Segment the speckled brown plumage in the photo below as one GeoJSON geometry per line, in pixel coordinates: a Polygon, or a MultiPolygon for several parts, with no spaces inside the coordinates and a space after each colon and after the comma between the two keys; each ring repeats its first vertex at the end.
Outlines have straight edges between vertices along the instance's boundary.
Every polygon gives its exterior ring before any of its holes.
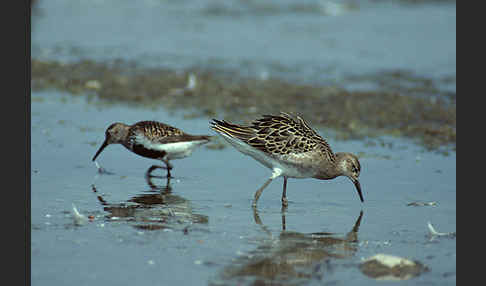
{"type": "Polygon", "coordinates": [[[260,118],[252,122],[250,126],[243,126],[234,124],[224,121],[214,120],[216,124],[213,124],[211,128],[216,131],[226,133],[243,141],[253,147],[266,153],[274,155],[297,154],[312,151],[318,151],[331,162],[335,162],[335,156],[326,140],[324,139],[309,126],[304,119],[299,116],[294,119],[291,115],[282,112],[280,115],[264,115],[260,118]]]}
{"type": "MultiPolygon", "coordinates": [[[[161,122],[151,121],[141,121],[131,125],[127,125],[119,122],[111,124],[107,129],[105,133],[105,141],[96,153],[92,160],[94,161],[104,148],[110,144],[121,144],[129,150],[138,155],[148,158],[161,160],[165,163],[169,178],[172,167],[168,160],[184,158],[190,155],[195,147],[208,142],[211,136],[203,135],[194,135],[188,134],[179,129],[161,122]]],[[[154,165],[150,168],[148,173],[159,167],[154,165]]]]}
{"type": "Polygon", "coordinates": [[[159,140],[170,138],[175,140],[180,139],[187,134],[183,132],[183,131],[179,129],[163,123],[154,121],[141,121],[132,125],[129,129],[129,134],[128,132],[130,138],[134,138],[138,134],[144,134],[147,139],[155,141],[161,141],[159,140]]]}
{"type": "Polygon", "coordinates": [[[360,184],[358,180],[361,168],[358,158],[354,154],[341,152],[334,153],[326,140],[310,127],[304,119],[299,116],[293,116],[282,112],[278,115],[265,115],[253,121],[247,126],[230,123],[226,121],[213,119],[209,126],[219,134],[239,151],[253,158],[272,170],[272,175],[264,185],[255,192],[253,206],[255,206],[264,188],[274,179],[280,176],[284,177],[282,197],[282,205],[287,207],[286,188],[288,178],[312,178],[327,180],[342,176],[348,177],[354,184],[362,202],[363,198],[360,184]]]}

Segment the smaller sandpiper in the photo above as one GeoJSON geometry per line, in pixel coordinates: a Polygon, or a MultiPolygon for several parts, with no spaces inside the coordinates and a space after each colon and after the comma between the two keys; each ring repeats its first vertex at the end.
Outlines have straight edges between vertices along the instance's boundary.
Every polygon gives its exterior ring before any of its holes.
{"type": "MultiPolygon", "coordinates": [[[[191,135],[184,132],[179,129],[163,123],[154,121],[142,121],[131,125],[127,125],[123,123],[114,123],[109,126],[105,132],[105,140],[92,159],[96,163],[96,159],[106,146],[113,144],[121,144],[134,153],[143,157],[160,160],[165,163],[166,167],[155,165],[151,166],[147,171],[146,175],[149,176],[154,169],[161,168],[167,170],[167,178],[171,177],[170,171],[173,167],[169,162],[169,160],[185,158],[189,156],[195,148],[210,141],[211,136],[203,135],[191,135]]],[[[102,168],[97,164],[98,170],[102,168]]]]}
{"type": "Polygon", "coordinates": [[[324,180],[332,179],[341,176],[347,176],[354,184],[362,203],[364,201],[358,179],[361,167],[356,155],[349,153],[333,153],[328,143],[309,126],[304,119],[298,116],[295,118],[288,114],[281,112],[281,115],[266,115],[252,122],[250,126],[244,126],[214,119],[210,123],[213,130],[217,132],[226,140],[238,150],[244,154],[252,157],[272,170],[272,176],[255,193],[252,207],[256,207],[257,202],[265,187],[274,179],[280,176],[284,177],[282,197],[282,204],[285,208],[288,204],[286,193],[287,178],[314,178],[324,180]]]}

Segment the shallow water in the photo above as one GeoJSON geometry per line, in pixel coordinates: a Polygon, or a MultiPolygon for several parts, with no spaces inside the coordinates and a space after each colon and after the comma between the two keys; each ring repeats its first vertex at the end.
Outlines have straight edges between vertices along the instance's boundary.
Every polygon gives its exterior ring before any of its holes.
{"type": "MultiPolygon", "coordinates": [[[[32,22],[32,56],[38,59],[52,59],[70,61],[86,58],[102,61],[118,59],[129,60],[149,66],[164,66],[181,70],[191,67],[230,70],[236,70],[241,75],[266,78],[276,76],[295,80],[317,82],[321,84],[340,82],[347,77],[378,72],[384,70],[410,70],[421,76],[428,76],[434,79],[446,76],[455,78],[451,88],[455,89],[456,59],[456,13],[455,4],[435,2],[416,5],[402,5],[398,2],[356,1],[265,1],[265,5],[257,1],[158,1],[154,0],[132,1],[53,1],[37,1],[32,22]]],[[[360,83],[359,87],[367,87],[366,83],[360,83]]]]}
{"type": "Polygon", "coordinates": [[[328,140],[335,151],[348,151],[361,154],[361,180],[365,201],[361,203],[351,182],[343,177],[324,182],[312,179],[289,180],[288,189],[289,206],[282,216],[280,199],[283,180],[277,179],[262,193],[256,217],[250,206],[254,191],[270,176],[270,171],[230,147],[218,151],[202,147],[189,158],[173,161],[174,168],[168,191],[165,179],[154,178],[150,187],[143,174],[154,161],[136,156],[119,145],[111,145],[100,155],[98,162],[115,175],[99,175],[91,159],[104,138],[104,130],[111,122],[118,121],[129,123],[147,119],[156,119],[177,126],[190,133],[211,134],[207,120],[184,120],[181,114],[171,114],[165,111],[150,111],[119,106],[105,107],[86,103],[85,98],[50,92],[32,94],[32,185],[31,196],[32,233],[31,272],[33,285],[63,285],[76,281],[77,285],[100,284],[158,284],[181,283],[185,285],[230,284],[264,278],[248,269],[256,259],[278,263],[270,257],[281,257],[281,248],[285,248],[284,253],[293,257],[304,251],[317,255],[305,263],[292,264],[296,272],[307,274],[280,281],[285,284],[293,282],[316,284],[333,281],[339,284],[374,284],[373,280],[363,275],[358,268],[361,259],[379,253],[393,254],[420,261],[429,267],[431,271],[414,279],[436,285],[455,284],[456,240],[451,238],[429,239],[427,224],[429,220],[439,232],[451,232],[456,230],[456,155],[445,156],[427,152],[405,140],[392,140],[394,147],[368,146],[362,142],[328,140]],[[342,239],[354,226],[361,210],[363,212],[356,242],[323,243],[319,244],[309,242],[311,232],[342,239]],[[82,214],[95,216],[93,220],[79,226],[74,225],[72,214],[73,203],[82,214]],[[437,202],[436,206],[406,206],[414,201],[437,202]]]}
{"type": "MultiPolygon", "coordinates": [[[[278,178],[267,187],[260,198],[257,213],[250,207],[253,194],[271,174],[269,170],[229,146],[223,149],[202,147],[189,158],[174,161],[173,179],[155,178],[148,183],[143,174],[155,161],[135,156],[120,145],[108,146],[97,161],[114,175],[99,175],[91,159],[103,141],[105,128],[115,121],[133,123],[142,120],[162,121],[193,134],[213,134],[208,127],[209,118],[185,119],[184,113],[128,107],[124,105],[106,106],[86,97],[46,90],[32,93],[31,112],[31,285],[154,285],[245,285],[262,282],[290,285],[301,284],[375,285],[375,280],[364,275],[359,268],[362,259],[381,252],[420,261],[430,270],[408,282],[413,284],[456,285],[456,239],[452,237],[430,237],[426,223],[430,222],[440,232],[456,232],[456,152],[450,152],[448,156],[426,151],[409,140],[385,137],[356,141],[340,141],[328,136],[333,130],[318,130],[328,141],[335,152],[345,151],[359,154],[362,168],[360,179],[365,202],[361,203],[352,183],[345,177],[323,182],[313,179],[289,179],[287,191],[290,207],[282,213],[280,199],[283,180],[278,178]],[[82,215],[92,217],[82,225],[75,225],[72,212],[73,203],[82,215]],[[430,206],[410,206],[414,202],[436,202],[430,206]]],[[[438,80],[440,89],[455,92],[455,4],[433,2],[417,5],[403,5],[396,1],[354,1],[342,6],[323,1],[266,1],[264,5],[257,1],[81,1],[37,0],[32,13],[32,58],[66,61],[89,59],[102,62],[121,59],[149,66],[162,66],[181,71],[192,67],[227,72],[264,79],[272,77],[325,84],[338,82],[350,89],[376,89],[376,82],[356,79],[378,74],[384,70],[403,71],[438,80]]]]}

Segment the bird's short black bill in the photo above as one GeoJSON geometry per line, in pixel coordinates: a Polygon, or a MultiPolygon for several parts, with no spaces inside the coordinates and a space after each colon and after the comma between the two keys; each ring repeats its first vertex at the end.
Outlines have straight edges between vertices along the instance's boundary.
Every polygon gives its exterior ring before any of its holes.
{"type": "Polygon", "coordinates": [[[105,140],[102,145],[98,150],[92,160],[93,161],[95,161],[98,156],[108,144],[105,140]]]}
{"type": "Polygon", "coordinates": [[[365,202],[364,201],[362,193],[360,184],[358,180],[353,180],[354,185],[355,185],[360,198],[361,202],[365,202]]]}

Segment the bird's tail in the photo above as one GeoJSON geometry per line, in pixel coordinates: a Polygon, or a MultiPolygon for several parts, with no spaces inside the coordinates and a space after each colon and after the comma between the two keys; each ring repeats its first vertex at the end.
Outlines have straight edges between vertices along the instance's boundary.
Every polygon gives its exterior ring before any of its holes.
{"type": "Polygon", "coordinates": [[[215,131],[223,135],[238,139],[245,141],[246,141],[254,136],[254,131],[249,127],[230,123],[224,120],[220,120],[214,119],[210,123],[210,128],[215,131]]]}

